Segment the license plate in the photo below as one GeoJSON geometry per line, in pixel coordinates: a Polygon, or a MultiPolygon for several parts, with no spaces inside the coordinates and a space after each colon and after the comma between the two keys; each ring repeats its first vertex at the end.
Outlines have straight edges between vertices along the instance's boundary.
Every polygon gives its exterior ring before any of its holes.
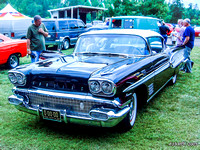
{"type": "Polygon", "coordinates": [[[43,118],[49,120],[59,121],[60,123],[61,119],[61,116],[59,111],[55,111],[43,109],[42,113],[43,111],[43,118]]]}

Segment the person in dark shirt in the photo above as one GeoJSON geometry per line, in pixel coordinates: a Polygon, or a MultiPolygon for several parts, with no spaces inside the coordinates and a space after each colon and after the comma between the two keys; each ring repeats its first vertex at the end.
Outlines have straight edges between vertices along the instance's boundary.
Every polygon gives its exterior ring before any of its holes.
{"type": "Polygon", "coordinates": [[[41,17],[38,15],[37,14],[34,18],[34,23],[30,26],[29,27],[27,33],[27,52],[31,57],[31,62],[35,62],[39,61],[39,56],[43,50],[46,50],[45,45],[45,37],[49,36],[48,35],[48,31],[45,26],[41,21],[41,17]]]}
{"type": "Polygon", "coordinates": [[[187,73],[191,73],[192,71],[192,67],[193,63],[190,58],[190,54],[194,46],[195,33],[194,29],[190,26],[190,19],[185,19],[183,22],[183,24],[186,28],[183,34],[183,46],[185,46],[184,53],[184,58],[185,62],[184,60],[185,63],[183,67],[182,66],[181,70],[187,73]]]}
{"type": "Polygon", "coordinates": [[[164,39],[165,48],[166,46],[167,40],[168,36],[167,38],[167,34],[170,30],[169,27],[165,25],[165,22],[162,22],[162,24],[159,28],[161,36],[162,35],[164,39]]]}

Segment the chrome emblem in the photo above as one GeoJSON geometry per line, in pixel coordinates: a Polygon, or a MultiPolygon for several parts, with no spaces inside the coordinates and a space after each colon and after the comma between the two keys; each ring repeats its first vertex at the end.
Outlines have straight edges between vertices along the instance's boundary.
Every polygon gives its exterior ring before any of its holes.
{"type": "Polygon", "coordinates": [[[84,103],[82,101],[80,104],[80,109],[83,110],[84,108],[84,103]]]}

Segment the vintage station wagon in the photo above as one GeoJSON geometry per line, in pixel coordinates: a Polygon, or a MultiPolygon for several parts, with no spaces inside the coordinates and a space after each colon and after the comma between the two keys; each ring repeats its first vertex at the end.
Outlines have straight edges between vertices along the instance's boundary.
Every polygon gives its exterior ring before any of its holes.
{"type": "Polygon", "coordinates": [[[16,108],[22,111],[40,116],[44,119],[68,123],[74,123],[88,125],[107,127],[113,127],[120,123],[125,129],[131,129],[135,122],[138,106],[143,105],[148,102],[168,83],[174,84],[181,64],[183,63],[183,48],[179,47],[174,47],[165,49],[161,35],[154,31],[121,29],[122,30],[109,30],[93,31],[82,34],[79,38],[73,54],[50,59],[23,66],[16,67],[16,69],[10,70],[8,75],[10,80],[15,86],[13,90],[14,94],[9,97],[9,102],[17,107],[16,108]]]}

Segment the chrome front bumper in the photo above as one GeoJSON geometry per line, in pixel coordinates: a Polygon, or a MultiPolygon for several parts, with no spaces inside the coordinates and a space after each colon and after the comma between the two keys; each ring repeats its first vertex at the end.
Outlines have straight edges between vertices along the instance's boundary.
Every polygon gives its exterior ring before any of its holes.
{"type": "Polygon", "coordinates": [[[61,91],[57,92],[53,91],[40,90],[30,89],[13,88],[14,95],[11,95],[8,99],[10,104],[13,104],[18,110],[32,114],[42,117],[43,117],[42,109],[43,110],[48,110],[59,111],[61,116],[61,121],[67,123],[72,123],[88,125],[95,126],[108,127],[112,127],[116,125],[122,120],[125,118],[130,109],[128,105],[129,102],[124,105],[122,105],[116,100],[110,100],[102,98],[94,97],[91,95],[86,95],[82,93],[65,93],[61,91]],[[19,92],[27,93],[36,93],[41,95],[44,96],[44,95],[49,97],[54,96],[58,96],[57,97],[73,99],[82,100],[86,102],[92,101],[104,104],[112,105],[115,109],[101,107],[97,107],[90,109],[88,114],[82,116],[74,114],[69,114],[67,109],[54,109],[39,105],[31,105],[27,99],[28,98],[24,95],[20,95],[19,92]]]}

